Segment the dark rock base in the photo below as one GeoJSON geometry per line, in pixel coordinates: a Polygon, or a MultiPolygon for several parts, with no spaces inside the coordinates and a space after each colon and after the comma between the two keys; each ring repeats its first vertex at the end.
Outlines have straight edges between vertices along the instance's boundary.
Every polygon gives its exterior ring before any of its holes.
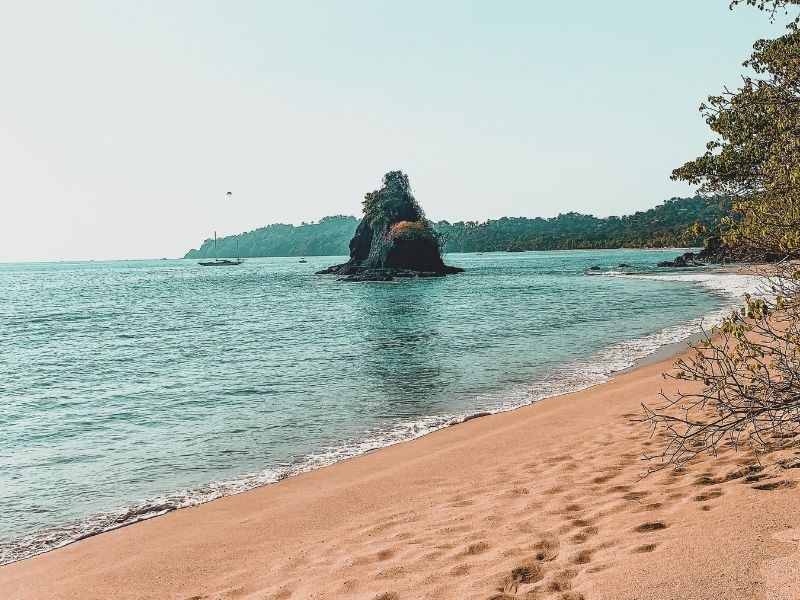
{"type": "Polygon", "coordinates": [[[704,266],[706,263],[696,260],[699,254],[697,253],[688,252],[671,261],[662,261],[657,263],[657,267],[665,267],[680,268],[704,266]]]}
{"type": "Polygon", "coordinates": [[[463,268],[445,266],[444,270],[434,271],[420,271],[408,269],[394,268],[368,268],[360,266],[345,264],[333,266],[317,272],[316,274],[321,274],[342,275],[339,281],[355,282],[372,281],[391,281],[395,279],[427,278],[442,277],[448,274],[453,274],[463,272],[463,268]]]}
{"type": "Polygon", "coordinates": [[[733,247],[726,245],[720,236],[712,236],[706,240],[705,246],[699,253],[688,252],[671,261],[661,261],[656,266],[663,267],[683,268],[703,266],[707,264],[754,263],[771,263],[780,261],[784,256],[751,248],[733,247]]]}

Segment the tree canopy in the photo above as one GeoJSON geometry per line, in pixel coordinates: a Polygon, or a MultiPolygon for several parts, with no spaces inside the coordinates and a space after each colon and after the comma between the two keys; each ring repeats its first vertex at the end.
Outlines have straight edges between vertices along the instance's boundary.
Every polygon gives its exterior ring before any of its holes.
{"type": "MultiPolygon", "coordinates": [[[[730,202],[722,197],[705,198],[697,196],[692,198],[673,198],[654,208],[628,215],[603,218],[572,212],[549,218],[506,217],[482,222],[456,222],[440,221],[432,226],[440,237],[444,252],[480,252],[518,250],[596,249],[604,248],[701,246],[705,236],[719,233],[721,220],[729,212],[730,202]]],[[[218,241],[218,256],[235,256],[237,240],[243,257],[274,256],[347,255],[349,241],[353,236],[359,221],[353,216],[329,216],[314,224],[293,225],[275,224],[235,236],[222,237],[218,241]]],[[[401,187],[375,198],[378,191],[369,193],[365,202],[365,215],[372,214],[374,202],[391,202],[394,192],[401,192],[402,180],[388,185],[401,187]]],[[[208,239],[199,250],[188,251],[186,258],[213,258],[213,240],[208,239]]],[[[396,231],[405,235],[418,234],[419,230],[405,225],[396,231]]],[[[398,217],[397,221],[420,222],[418,214],[398,217]]]]}
{"type": "Polygon", "coordinates": [[[685,180],[700,186],[701,192],[728,195],[736,199],[732,208],[741,218],[729,221],[731,242],[752,245],[772,251],[790,254],[800,248],[800,107],[800,33],[793,26],[788,33],[774,40],[759,40],[750,59],[744,63],[752,72],[744,75],[740,89],[712,96],[700,108],[710,128],[717,136],[708,143],[704,154],[674,171],[673,178],[685,180]]]}
{"type": "MultiPolygon", "coordinates": [[[[704,154],[675,170],[672,177],[699,185],[702,192],[732,196],[734,215],[724,223],[727,244],[756,248],[784,258],[762,274],[763,290],[770,292],[762,297],[747,296],[745,306],[725,320],[694,347],[694,353],[677,361],[675,371],[668,376],[700,383],[667,398],[662,406],[644,409],[654,429],[665,442],[658,465],[682,463],[704,452],[716,453],[723,444],[769,450],[800,441],[800,271],[797,260],[800,247],[800,32],[797,18],[787,26],[788,32],[776,39],[756,41],[739,89],[710,97],[700,108],[715,137],[708,143],[704,154]]],[[[745,3],[770,12],[773,19],[779,10],[800,0],[735,0],[731,6],[745,3]]]]}

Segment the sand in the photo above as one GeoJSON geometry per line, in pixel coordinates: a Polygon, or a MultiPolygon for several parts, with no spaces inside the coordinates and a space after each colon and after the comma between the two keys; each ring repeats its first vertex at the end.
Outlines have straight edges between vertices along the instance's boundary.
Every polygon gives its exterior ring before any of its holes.
{"type": "Polygon", "coordinates": [[[379,600],[556,598],[561,599],[800,599],[800,505],[797,485],[800,469],[777,466],[777,458],[793,458],[784,464],[800,466],[800,452],[789,451],[761,457],[763,469],[746,479],[739,469],[758,463],[753,453],[726,451],[716,458],[706,457],[680,472],[663,471],[642,480],[646,467],[641,456],[658,448],[659,439],[650,439],[647,428],[630,420],[641,414],[640,402],[657,402],[659,390],[674,385],[661,377],[673,358],[623,373],[609,383],[503,414],[478,419],[269,486],[109,532],[0,569],[0,599],[64,598],[289,599],[322,598],[379,600]]]}

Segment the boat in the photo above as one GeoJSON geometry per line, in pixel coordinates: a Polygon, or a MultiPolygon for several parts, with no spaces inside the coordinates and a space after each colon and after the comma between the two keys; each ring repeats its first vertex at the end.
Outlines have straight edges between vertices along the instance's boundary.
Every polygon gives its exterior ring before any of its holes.
{"type": "Polygon", "coordinates": [[[304,258],[301,258],[299,261],[299,263],[305,263],[309,262],[304,258]]]}
{"type": "Polygon", "coordinates": [[[214,261],[199,261],[198,264],[202,266],[234,266],[242,264],[245,260],[239,257],[239,242],[237,238],[237,259],[221,259],[217,257],[217,235],[215,230],[214,235],[214,261]]]}

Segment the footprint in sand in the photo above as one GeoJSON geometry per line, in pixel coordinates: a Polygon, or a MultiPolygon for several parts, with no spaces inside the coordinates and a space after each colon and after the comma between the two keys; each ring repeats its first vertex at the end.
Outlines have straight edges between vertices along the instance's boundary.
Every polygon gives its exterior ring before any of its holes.
{"type": "Polygon", "coordinates": [[[468,556],[480,554],[488,550],[489,546],[486,542],[479,542],[474,544],[469,545],[463,552],[463,554],[468,556]]]}
{"type": "Polygon", "coordinates": [[[648,553],[652,552],[657,548],[657,544],[644,544],[646,545],[641,545],[633,549],[632,553],[640,554],[641,553],[648,553]]]}
{"type": "Polygon", "coordinates": [[[572,455],[568,454],[561,455],[550,457],[543,461],[549,465],[554,465],[563,462],[567,461],[572,458],[572,455]]]}
{"type": "Polygon", "coordinates": [[[616,473],[610,473],[595,477],[590,481],[594,484],[600,484],[605,483],[619,475],[616,473]]]}
{"type": "Polygon", "coordinates": [[[452,508],[463,508],[474,505],[474,501],[469,499],[462,499],[458,500],[454,500],[448,505],[452,508]]]}
{"type": "Polygon", "coordinates": [[[587,527],[594,525],[594,521],[590,519],[584,519],[578,518],[580,519],[574,519],[569,523],[574,527],[580,528],[587,527]]]}
{"type": "Polygon", "coordinates": [[[728,473],[723,476],[723,481],[730,481],[755,474],[759,473],[764,470],[764,466],[757,464],[749,464],[741,467],[740,468],[728,473]]]}
{"type": "Polygon", "coordinates": [[[683,492],[673,492],[666,496],[667,500],[678,500],[684,498],[687,494],[683,492]]]}
{"type": "Polygon", "coordinates": [[[667,528],[666,524],[660,521],[653,521],[644,523],[634,528],[634,531],[638,533],[648,533],[657,531],[662,530],[667,528]]]}
{"type": "Polygon", "coordinates": [[[386,592],[375,596],[373,600],[399,600],[399,595],[394,592],[386,592]]]}
{"type": "Polygon", "coordinates": [[[593,551],[589,550],[582,550],[572,557],[571,563],[582,565],[591,562],[593,555],[593,551]]]}
{"type": "Polygon", "coordinates": [[[587,572],[592,573],[598,573],[606,570],[610,568],[612,566],[609,564],[597,564],[587,569],[587,572]]]}
{"type": "Polygon", "coordinates": [[[751,486],[753,489],[763,491],[770,491],[778,489],[789,489],[793,488],[797,485],[795,481],[787,480],[780,480],[776,481],[772,481],[751,486]]]}
{"type": "Polygon", "coordinates": [[[504,578],[502,584],[497,590],[506,593],[517,593],[522,585],[532,584],[542,580],[545,575],[545,570],[540,563],[532,561],[513,568],[511,573],[504,578]]]}
{"type": "Polygon", "coordinates": [[[458,577],[463,576],[469,574],[472,568],[470,565],[461,565],[454,568],[450,571],[450,575],[458,577]]]}
{"type": "Polygon", "coordinates": [[[406,568],[402,566],[398,566],[385,569],[379,572],[375,577],[386,579],[396,579],[407,576],[408,572],[406,568]]]}
{"type": "Polygon", "coordinates": [[[534,547],[536,551],[535,556],[536,560],[541,561],[552,561],[558,556],[560,543],[554,538],[547,538],[538,542],[534,547]]]}
{"type": "Polygon", "coordinates": [[[531,502],[527,502],[524,508],[524,512],[535,512],[543,509],[546,503],[542,501],[535,501],[531,502]]]}
{"type": "Polygon", "coordinates": [[[555,592],[566,592],[570,590],[572,586],[572,581],[577,575],[579,571],[572,569],[565,569],[555,574],[553,578],[547,586],[547,590],[555,592]]]}
{"type": "Polygon", "coordinates": [[[599,532],[599,528],[595,526],[591,526],[585,528],[579,532],[575,534],[570,538],[572,542],[577,543],[583,543],[595,535],[599,532]]]}
{"type": "Polygon", "coordinates": [[[650,492],[641,490],[643,491],[633,491],[626,493],[621,497],[626,500],[635,501],[639,501],[646,497],[650,492]]]}
{"type": "Polygon", "coordinates": [[[616,493],[627,492],[631,490],[631,486],[625,485],[618,485],[616,486],[611,487],[606,490],[610,493],[616,493]]]}
{"type": "Polygon", "coordinates": [[[584,595],[580,593],[571,591],[570,592],[566,592],[562,594],[559,598],[559,600],[586,600],[584,595]]]}
{"type": "Polygon", "coordinates": [[[696,501],[703,502],[721,497],[725,493],[721,490],[717,489],[712,489],[700,494],[695,496],[694,499],[696,501]]]}

